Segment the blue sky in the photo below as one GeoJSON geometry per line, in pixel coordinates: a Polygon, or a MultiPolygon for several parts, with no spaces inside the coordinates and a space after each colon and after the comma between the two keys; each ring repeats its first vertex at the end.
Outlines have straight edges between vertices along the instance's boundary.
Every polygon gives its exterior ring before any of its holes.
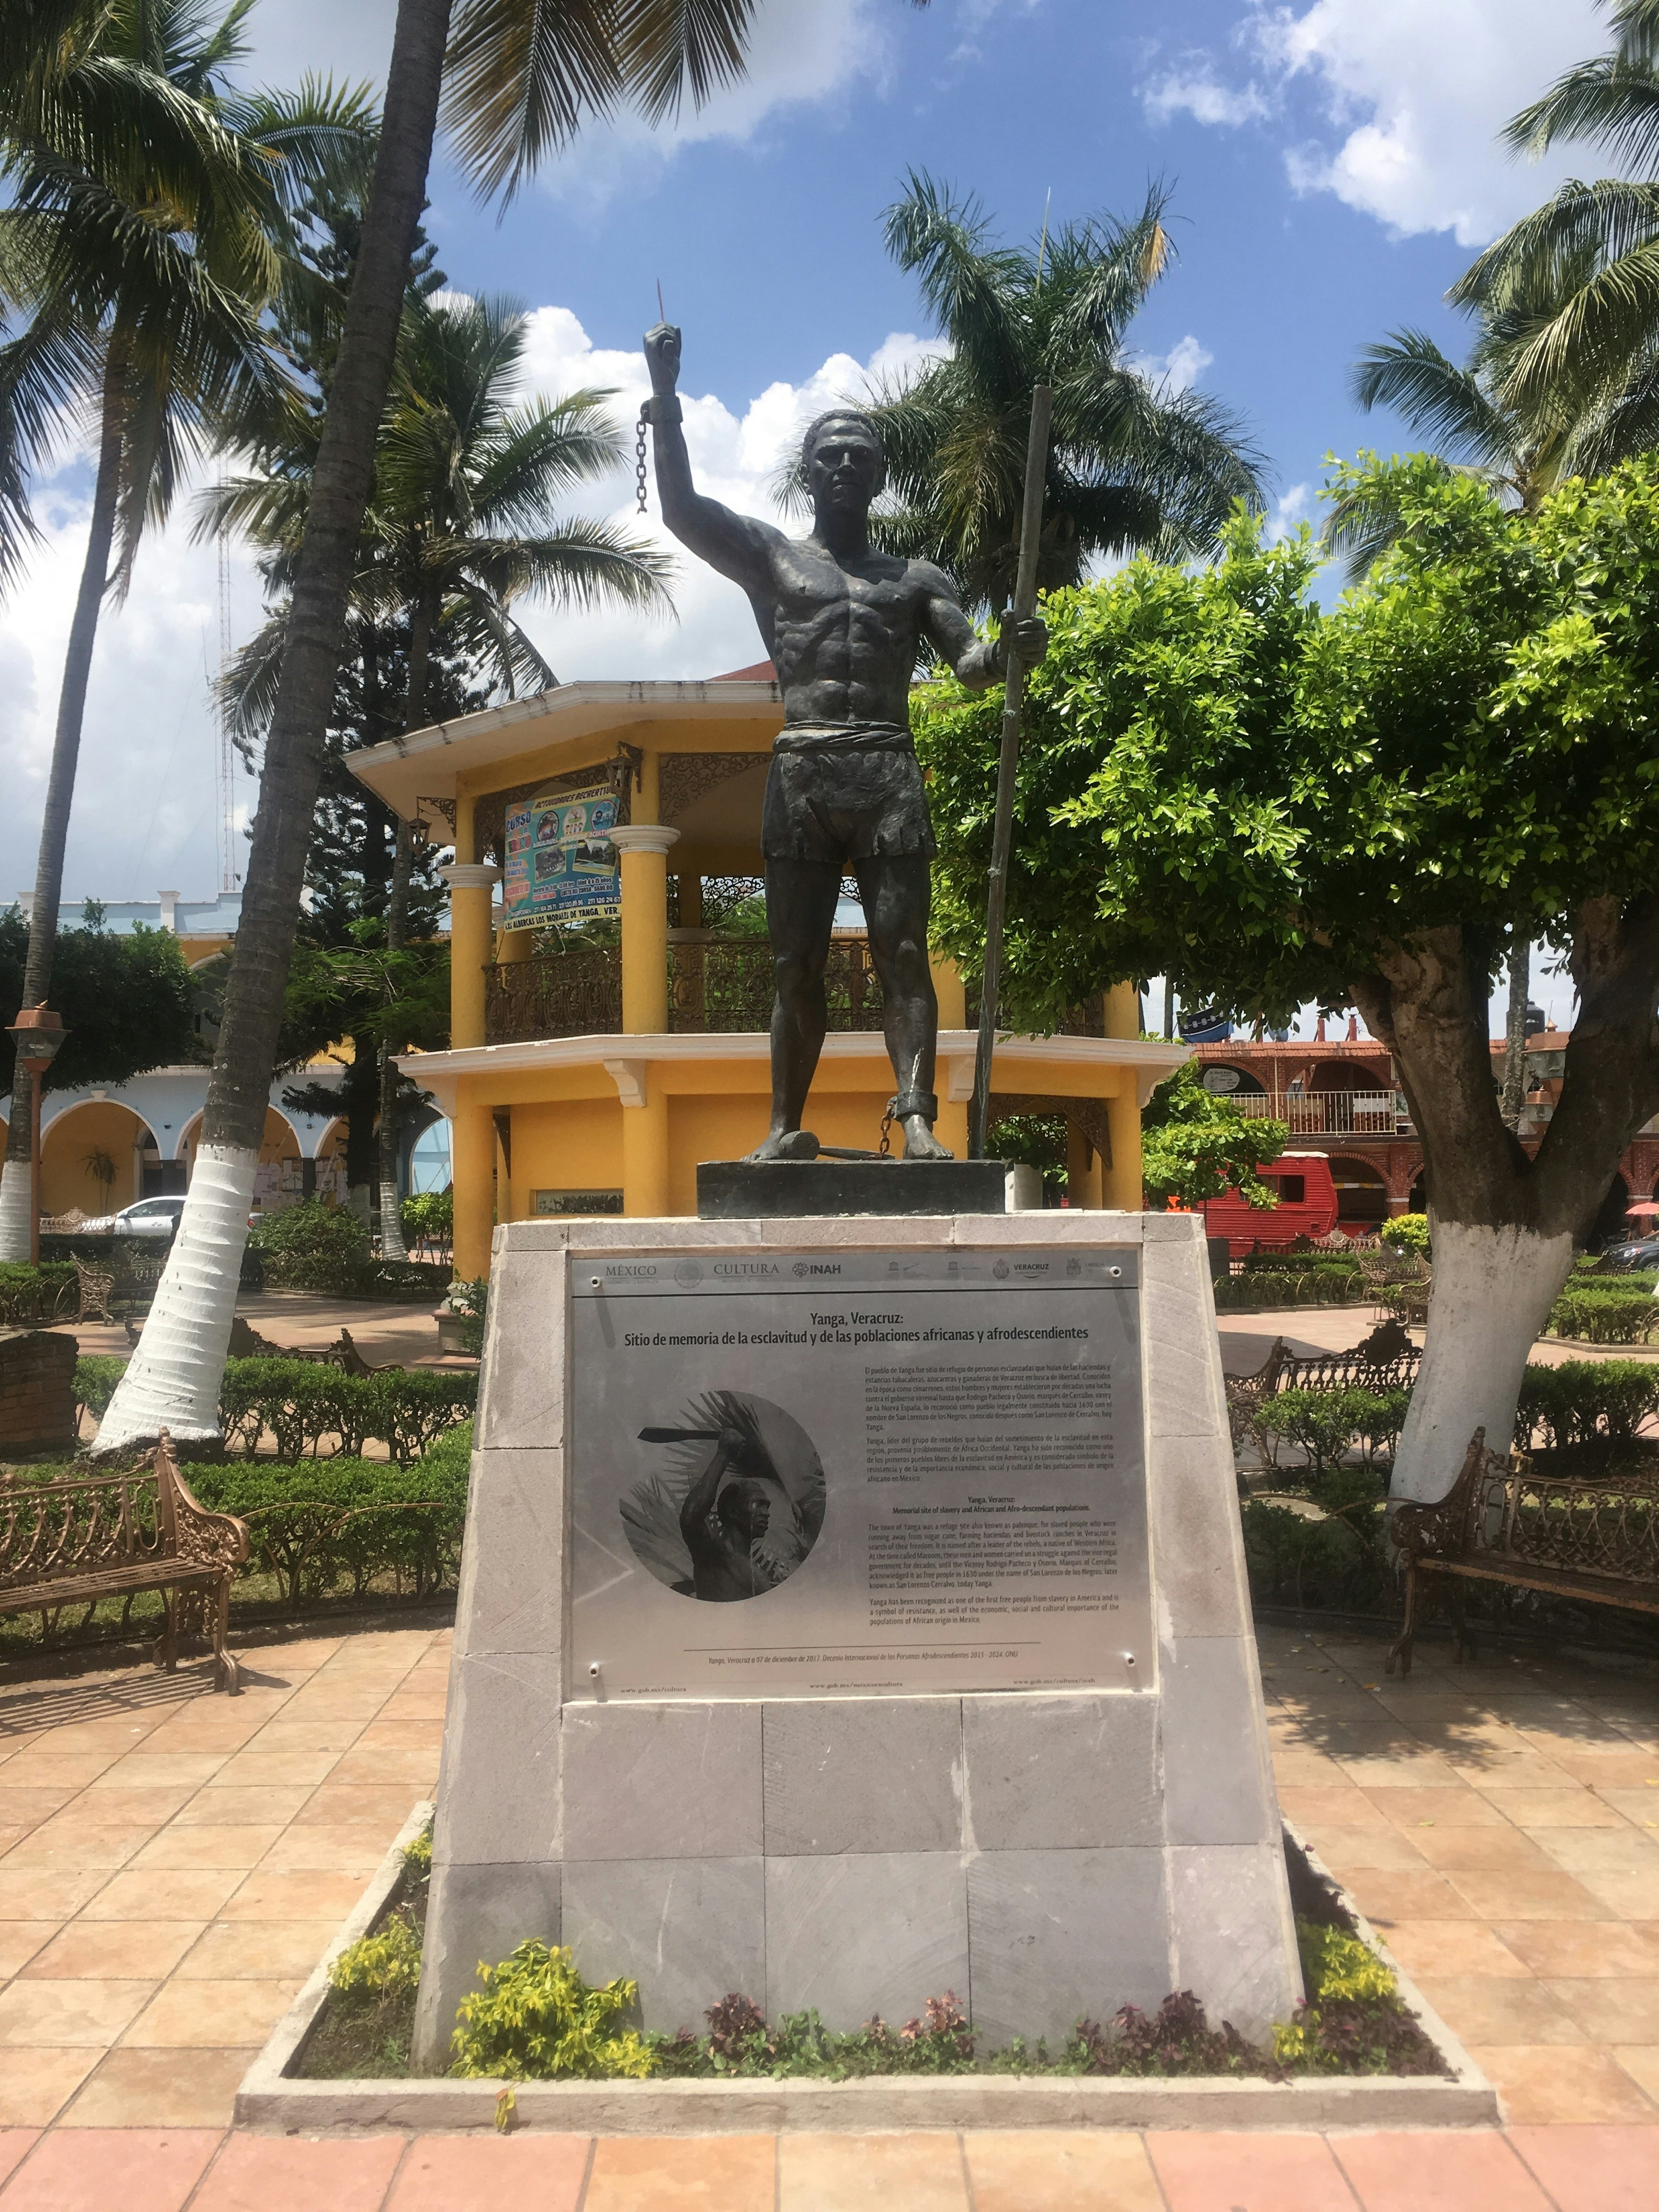
{"type": "MultiPolygon", "coordinates": [[[[1276,516],[1313,514],[1325,453],[1402,443],[1396,424],[1356,413],[1346,382],[1358,349],[1405,321],[1425,325],[1455,349],[1462,330],[1439,298],[1477,246],[1540,198],[1565,169],[1513,163],[1493,142],[1502,121],[1566,65],[1606,44],[1605,18],[1585,0],[1166,0],[1154,11],[1119,0],[939,0],[922,12],[896,0],[764,0],[750,82],[654,140],[631,120],[591,131],[502,213],[480,205],[444,157],[434,169],[428,228],[457,289],[513,292],[538,313],[530,357],[538,389],[612,383],[630,421],[644,383],[636,349],[661,281],[671,318],[683,325],[693,455],[711,489],[761,513],[775,453],[803,420],[876,362],[902,366],[927,334],[912,286],[884,256],[878,218],[911,165],[978,194],[1006,236],[1035,234],[1049,191],[1056,218],[1137,209],[1152,179],[1169,182],[1178,258],[1133,331],[1146,356],[1234,407],[1268,459],[1276,516]]],[[[208,667],[217,659],[214,559],[177,525],[146,546],[127,607],[106,617],[93,684],[65,890],[72,896],[207,895],[216,881],[208,667]]],[[[28,580],[0,611],[0,678],[15,803],[0,819],[0,896],[30,882],[70,591],[85,530],[85,471],[69,465],[42,501],[51,537],[28,580]]],[[[678,624],[530,612],[528,621],[561,675],[705,675],[758,657],[750,617],[732,586],[683,574],[678,624]]],[[[380,79],[391,40],[392,0],[261,0],[252,20],[258,77],[289,82],[308,68],[380,79]]],[[[244,635],[258,617],[257,585],[240,555],[233,561],[232,628],[244,635]]],[[[629,486],[621,475],[586,503],[624,514],[629,486]]]]}

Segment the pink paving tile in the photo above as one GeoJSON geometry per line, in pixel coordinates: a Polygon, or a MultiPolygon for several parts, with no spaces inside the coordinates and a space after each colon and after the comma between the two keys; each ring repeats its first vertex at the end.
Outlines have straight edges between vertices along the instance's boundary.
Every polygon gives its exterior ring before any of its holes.
{"type": "Polygon", "coordinates": [[[374,2136],[357,2141],[323,2141],[234,2135],[193,2199],[191,2212],[377,2212],[406,2146],[404,2136],[374,2136]]]}
{"type": "Polygon", "coordinates": [[[1146,2142],[1171,2212],[1354,2212],[1353,2196],[1324,2138],[1308,2134],[1177,2133],[1150,2133],[1146,2142]]]}
{"type": "Polygon", "coordinates": [[[179,2212],[222,2140],[217,2130],[86,2130],[61,2128],[46,2136],[0,2194],[0,2212],[104,2212],[114,2202],[125,2212],[179,2212]]]}
{"type": "Polygon", "coordinates": [[[1510,2130],[1510,2141],[1552,2197],[1559,2212],[1649,2212],[1659,2200],[1659,2131],[1644,2126],[1565,2125],[1547,2127],[1519,2127],[1510,2130]]]}
{"type": "Polygon", "coordinates": [[[30,2128],[0,2129],[0,2180],[9,2174],[38,2139],[39,2131],[30,2128]]]}
{"type": "Polygon", "coordinates": [[[1503,2137],[1493,2131],[1431,2131],[1363,2133],[1336,2138],[1331,2145],[1365,2212],[1553,2212],[1547,2198],[1503,2137]]]}
{"type": "Polygon", "coordinates": [[[586,2172],[591,2142],[586,2136],[538,2135],[511,2136],[421,2136],[413,2142],[386,2205],[386,2212],[575,2212],[586,2172]]]}

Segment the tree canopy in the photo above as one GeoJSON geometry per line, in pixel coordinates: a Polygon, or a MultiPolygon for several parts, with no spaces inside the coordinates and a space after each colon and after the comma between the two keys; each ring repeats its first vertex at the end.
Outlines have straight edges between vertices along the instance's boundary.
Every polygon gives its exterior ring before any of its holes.
{"type": "Polygon", "coordinates": [[[1188,1062],[1156,1089],[1143,1114],[1143,1182],[1149,1202],[1160,1206],[1171,1198],[1188,1207],[1220,1198],[1233,1188],[1251,1206],[1267,1210],[1278,1205],[1279,1192],[1255,1171],[1283,1153],[1290,1132],[1284,1122],[1247,1116],[1232,1099],[1207,1091],[1194,1063],[1188,1062]]]}
{"type": "MultiPolygon", "coordinates": [[[[206,1059],[197,1030],[198,992],[176,938],[170,932],[138,927],[130,933],[117,934],[100,927],[94,907],[92,925],[58,933],[52,1002],[69,1034],[44,1079],[44,1089],[61,1091],[92,1085],[115,1085],[158,1066],[206,1059]]],[[[0,913],[0,1003],[12,1008],[21,1002],[29,927],[15,905],[0,913]]],[[[0,1031],[0,1088],[11,1090],[15,1052],[9,1039],[0,1031]]]]}

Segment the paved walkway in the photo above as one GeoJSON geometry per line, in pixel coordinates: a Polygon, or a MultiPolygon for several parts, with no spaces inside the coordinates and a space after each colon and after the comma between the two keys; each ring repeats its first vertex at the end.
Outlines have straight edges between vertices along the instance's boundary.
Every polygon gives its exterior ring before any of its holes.
{"type": "Polygon", "coordinates": [[[1283,1799],[1501,2088],[1509,2130],[1433,2135],[1245,2136],[1074,2134],[690,2139],[434,2138],[314,2142],[228,2132],[234,2087],[416,1799],[433,1788],[446,1681],[447,1636],[415,1628],[249,1648],[249,1690],[239,1701],[212,1696],[200,1666],[167,1679],[143,1667],[10,1684],[0,1692],[0,2212],[604,2212],[894,2208],[894,2212],[1650,2212],[1659,2201],[1659,1681],[1640,1663],[1489,1656],[1460,1668],[1431,1640],[1407,1684],[1381,1676],[1382,1644],[1262,1632],[1263,1662],[1283,1799]]]}

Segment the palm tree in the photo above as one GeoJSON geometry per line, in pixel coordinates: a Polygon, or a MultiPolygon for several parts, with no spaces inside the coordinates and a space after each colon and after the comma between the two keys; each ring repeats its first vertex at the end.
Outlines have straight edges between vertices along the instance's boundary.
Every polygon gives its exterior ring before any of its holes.
{"type": "MultiPolygon", "coordinates": [[[[18,564],[32,530],[26,489],[66,419],[88,415],[96,425],[96,467],[88,538],[70,633],[43,820],[24,988],[25,1006],[44,1003],[50,988],[64,853],[94,640],[105,597],[125,595],[143,526],[167,514],[183,458],[234,408],[271,398],[282,379],[260,319],[293,266],[284,252],[286,210],[298,190],[367,150],[371,126],[364,96],[311,85],[296,96],[237,95],[223,80],[245,48],[241,27],[253,0],[239,0],[216,24],[207,24],[198,0],[118,0],[98,9],[48,4],[10,14],[0,43],[0,164],[11,198],[0,218],[0,299],[17,331],[0,349],[0,578],[18,564]]],[[[14,1093],[0,1195],[0,1260],[27,1258],[30,1203],[27,1079],[20,1073],[14,1093]]]]}
{"type": "Polygon", "coordinates": [[[970,608],[1000,607],[1010,595],[1018,553],[1024,466],[1033,385],[1047,381],[1055,391],[1038,581],[1045,589],[1079,582],[1091,558],[1147,549],[1174,559],[1206,553],[1235,501],[1261,498],[1261,464],[1231,415],[1211,398],[1164,390],[1127,348],[1128,325],[1173,256],[1161,188],[1130,222],[1099,218],[1065,226],[1024,249],[995,245],[980,204],[912,172],[905,195],[885,213],[886,246],[902,268],[913,273],[951,351],[877,397],[892,502],[880,526],[890,548],[935,560],[951,573],[970,608]]]}
{"type": "MultiPolygon", "coordinates": [[[[391,398],[385,415],[352,595],[354,623],[405,629],[409,676],[403,728],[424,726],[430,654],[440,645],[491,674],[506,694],[557,681],[510,609],[523,596],[586,607],[602,599],[644,611],[671,606],[662,586],[670,564],[653,547],[599,520],[553,517],[561,498],[574,484],[602,476],[623,456],[623,435],[605,409],[611,392],[582,390],[555,402],[513,403],[528,331],[526,313],[512,301],[410,300],[391,398]]],[[[258,473],[227,480],[201,503],[199,533],[242,528],[269,549],[264,574],[279,588],[289,580],[302,537],[317,440],[313,418],[288,416],[289,429],[258,473]]],[[[287,608],[279,608],[240,657],[233,675],[232,707],[244,741],[263,737],[287,629],[287,608]]],[[[382,1252],[403,1257],[397,1198],[397,1072],[386,1042],[380,1045],[380,1191],[382,1252]]],[[[410,825],[398,823],[386,924],[388,951],[404,948],[412,853],[410,825]]]]}
{"type": "Polygon", "coordinates": [[[1570,179],[1541,207],[1486,249],[1448,295],[1457,304],[1518,315],[1503,386],[1510,403],[1527,408],[1569,392],[1579,408],[1623,402],[1626,411],[1641,415],[1651,445],[1659,416],[1659,0],[1607,0],[1615,40],[1611,52],[1578,64],[1511,121],[1504,135],[1513,149],[1536,157],[1565,141],[1583,140],[1601,146],[1632,174],[1589,182],[1570,179]],[[1542,312],[1528,303],[1547,301],[1542,312]]]}
{"type": "MultiPolygon", "coordinates": [[[[217,1435],[216,1402],[304,875],[306,848],[383,410],[391,385],[410,253],[424,200],[449,34],[452,0],[399,0],[377,160],[294,580],[289,628],[269,735],[233,974],[228,988],[191,1193],[141,1345],[100,1427],[99,1450],[118,1450],[165,1426],[183,1439],[217,1435]]],[[[544,154],[568,143],[584,118],[631,102],[653,123],[740,76],[756,0],[461,0],[450,58],[450,119],[463,160],[483,189],[511,192],[544,154]]]]}

